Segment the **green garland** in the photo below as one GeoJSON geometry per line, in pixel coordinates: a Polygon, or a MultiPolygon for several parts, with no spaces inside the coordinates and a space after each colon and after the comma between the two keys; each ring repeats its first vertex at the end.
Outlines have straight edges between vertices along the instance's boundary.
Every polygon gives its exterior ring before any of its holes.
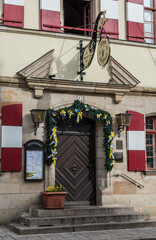
{"type": "Polygon", "coordinates": [[[112,140],[114,136],[114,134],[112,131],[112,118],[110,114],[108,112],[98,109],[91,108],[89,105],[79,101],[80,100],[76,100],[71,106],[56,110],[50,109],[47,110],[46,119],[45,118],[46,124],[46,131],[47,129],[46,145],[47,146],[46,163],[50,166],[53,162],[55,166],[56,165],[57,145],[58,141],[57,140],[57,135],[56,131],[57,127],[57,121],[60,119],[66,120],[64,119],[68,118],[77,117],[78,124],[81,120],[84,112],[91,117],[96,120],[102,120],[104,124],[104,129],[103,127],[104,135],[104,145],[103,143],[105,154],[105,166],[108,171],[111,171],[114,165],[113,152],[112,154],[113,150],[112,140]]]}

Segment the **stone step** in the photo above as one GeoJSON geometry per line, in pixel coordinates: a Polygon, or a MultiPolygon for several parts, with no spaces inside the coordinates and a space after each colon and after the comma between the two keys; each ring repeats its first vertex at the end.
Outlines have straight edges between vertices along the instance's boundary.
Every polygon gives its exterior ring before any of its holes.
{"type": "Polygon", "coordinates": [[[86,206],[90,206],[90,202],[88,201],[65,201],[64,204],[66,206],[83,206],[81,207],[86,206]]]}
{"type": "Polygon", "coordinates": [[[121,206],[123,207],[117,206],[113,206],[115,207],[109,206],[105,207],[97,206],[83,206],[85,207],[79,206],[73,206],[75,207],[70,206],[68,207],[63,208],[65,209],[51,209],[53,210],[47,209],[49,210],[43,209],[33,209],[32,212],[32,216],[37,217],[48,217],[73,216],[78,216],[89,215],[94,216],[92,215],[110,214],[126,214],[133,213],[134,209],[133,207],[127,207],[121,206]]]}
{"type": "Polygon", "coordinates": [[[115,215],[117,214],[111,215],[112,214],[102,215],[93,215],[95,216],[87,215],[78,216],[50,217],[44,217],[40,218],[36,217],[21,217],[21,223],[25,225],[30,227],[34,226],[38,226],[42,227],[47,225],[50,226],[69,225],[89,224],[90,223],[101,223],[116,222],[120,222],[139,221],[143,221],[151,219],[149,214],[137,213],[132,213],[130,214],[121,214],[115,215]]]}
{"type": "Polygon", "coordinates": [[[18,223],[14,223],[10,224],[10,229],[18,234],[23,235],[49,233],[55,233],[68,232],[87,231],[107,230],[113,229],[117,229],[136,228],[155,227],[156,227],[156,221],[150,220],[146,221],[144,221],[138,222],[139,221],[129,222],[121,222],[113,223],[115,222],[109,223],[94,223],[73,225],[53,226],[33,227],[24,226],[24,225],[18,223]]]}

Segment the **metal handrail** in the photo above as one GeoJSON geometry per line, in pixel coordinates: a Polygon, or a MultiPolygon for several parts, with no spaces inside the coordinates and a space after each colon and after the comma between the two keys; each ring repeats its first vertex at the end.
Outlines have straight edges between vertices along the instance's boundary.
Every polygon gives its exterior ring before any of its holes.
{"type": "MultiPolygon", "coordinates": [[[[63,29],[72,30],[79,31],[90,32],[94,32],[94,29],[90,29],[75,27],[70,27],[66,26],[56,25],[43,24],[44,27],[52,28],[56,28],[61,29],[62,28],[63,29]]],[[[108,32],[107,30],[107,34],[112,35],[119,35],[119,33],[115,32],[108,32]]],[[[101,32],[99,29],[97,32],[101,32]]],[[[103,33],[105,33],[104,31],[103,33]]]]}
{"type": "Polygon", "coordinates": [[[145,187],[144,186],[138,182],[127,175],[125,174],[115,174],[112,176],[119,177],[120,176],[124,178],[135,185],[139,188],[141,189],[145,187]]]}
{"type": "Polygon", "coordinates": [[[15,19],[11,20],[5,19],[4,18],[0,18],[0,21],[8,22],[15,23],[24,23],[22,21],[14,20],[15,19]]]}

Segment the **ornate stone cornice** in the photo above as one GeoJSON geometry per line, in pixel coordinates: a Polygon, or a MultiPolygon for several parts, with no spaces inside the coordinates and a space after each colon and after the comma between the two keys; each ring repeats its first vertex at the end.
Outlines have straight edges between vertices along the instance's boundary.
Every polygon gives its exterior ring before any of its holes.
{"type": "MultiPolygon", "coordinates": [[[[37,94],[40,89],[40,92],[44,90],[46,90],[54,92],[66,92],[70,93],[87,94],[94,94],[103,95],[105,94],[110,95],[114,95],[115,97],[114,99],[116,103],[120,102],[122,100],[122,96],[128,92],[130,92],[130,86],[123,85],[117,84],[102,83],[88,82],[83,82],[67,80],[56,79],[34,78],[27,78],[27,84],[29,88],[35,89],[35,90],[37,94]]],[[[41,96],[35,96],[38,97],[43,97],[41,96]]]]}
{"type": "Polygon", "coordinates": [[[15,86],[19,87],[23,82],[23,79],[19,77],[5,77],[1,76],[0,79],[0,86],[11,86],[11,87],[15,86]]]}
{"type": "Polygon", "coordinates": [[[108,93],[114,93],[117,91],[122,93],[129,92],[130,90],[130,86],[117,84],[102,83],[94,82],[76,81],[60,79],[52,79],[46,78],[48,79],[42,78],[27,78],[26,80],[29,88],[41,87],[45,89],[45,90],[60,91],[66,91],[73,92],[77,91],[76,92],[103,93],[107,92],[108,93]]]}
{"type": "Polygon", "coordinates": [[[33,89],[36,93],[36,97],[42,97],[44,89],[46,91],[57,92],[78,93],[87,94],[110,95],[114,95],[116,99],[117,102],[123,100],[120,98],[124,95],[133,95],[152,96],[156,96],[156,90],[155,88],[151,88],[139,86],[133,87],[133,88],[129,86],[116,84],[103,83],[87,82],[82,82],[67,80],[56,79],[42,78],[30,78],[26,79],[10,77],[0,77],[0,86],[11,87],[20,87],[33,89]]]}

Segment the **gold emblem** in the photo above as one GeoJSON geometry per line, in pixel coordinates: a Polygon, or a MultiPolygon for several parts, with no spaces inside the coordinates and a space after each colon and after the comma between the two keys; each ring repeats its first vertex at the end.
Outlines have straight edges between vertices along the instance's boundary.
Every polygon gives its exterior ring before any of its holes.
{"type": "Polygon", "coordinates": [[[98,62],[100,66],[104,67],[108,61],[110,52],[109,42],[109,38],[106,36],[107,37],[102,37],[105,31],[104,30],[104,25],[107,21],[106,15],[106,11],[102,12],[100,12],[96,20],[96,23],[94,27],[94,30],[92,38],[89,44],[84,48],[83,47],[81,62],[83,70],[89,67],[92,61],[95,51],[96,47],[97,37],[98,31],[100,31],[100,41],[98,47],[97,55],[98,59],[98,62]],[[102,16],[104,17],[101,17],[102,16]]]}
{"type": "Polygon", "coordinates": [[[86,45],[83,55],[83,64],[85,68],[89,67],[89,66],[91,63],[94,52],[93,49],[91,52],[88,45],[87,47],[86,45]]]}
{"type": "Polygon", "coordinates": [[[109,59],[110,54],[110,50],[109,41],[107,37],[105,37],[101,38],[101,39],[98,46],[97,55],[98,62],[100,66],[104,67],[107,63],[109,59]]]}

